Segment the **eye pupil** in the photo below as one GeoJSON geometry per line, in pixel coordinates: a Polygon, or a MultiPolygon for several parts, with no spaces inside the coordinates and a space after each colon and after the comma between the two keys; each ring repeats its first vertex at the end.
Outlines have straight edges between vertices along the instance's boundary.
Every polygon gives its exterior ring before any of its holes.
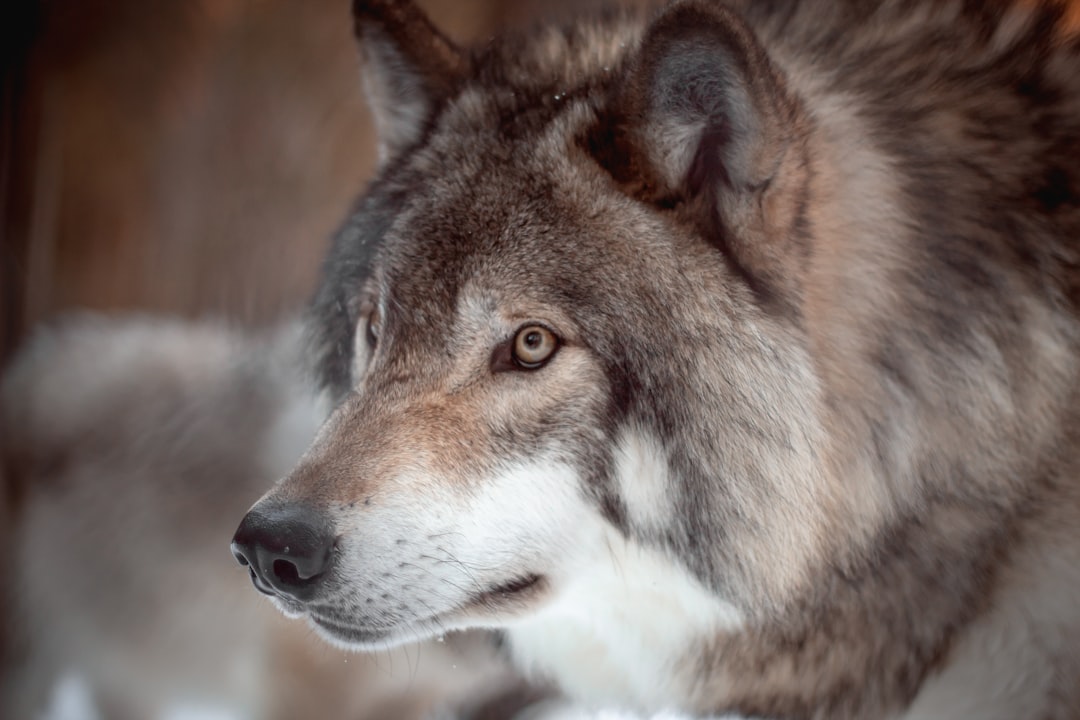
{"type": "Polygon", "coordinates": [[[558,349],[559,341],[552,331],[542,326],[533,325],[520,329],[514,338],[511,349],[514,368],[534,370],[545,364],[558,349]]]}

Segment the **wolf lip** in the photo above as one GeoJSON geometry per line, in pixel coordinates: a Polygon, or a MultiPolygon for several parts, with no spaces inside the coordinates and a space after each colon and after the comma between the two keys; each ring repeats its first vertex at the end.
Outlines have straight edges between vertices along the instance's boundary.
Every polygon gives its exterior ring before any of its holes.
{"type": "Polygon", "coordinates": [[[384,641],[389,633],[385,628],[381,630],[358,628],[339,623],[312,613],[308,617],[317,627],[326,633],[342,641],[359,645],[384,641]]]}
{"type": "Polygon", "coordinates": [[[496,588],[493,592],[500,594],[513,594],[526,591],[541,581],[541,577],[535,574],[531,574],[505,584],[496,588]]]}
{"type": "Polygon", "coordinates": [[[537,589],[542,585],[544,578],[537,574],[528,574],[520,577],[498,586],[479,595],[474,599],[474,603],[481,604],[497,603],[522,597],[537,589]]]}

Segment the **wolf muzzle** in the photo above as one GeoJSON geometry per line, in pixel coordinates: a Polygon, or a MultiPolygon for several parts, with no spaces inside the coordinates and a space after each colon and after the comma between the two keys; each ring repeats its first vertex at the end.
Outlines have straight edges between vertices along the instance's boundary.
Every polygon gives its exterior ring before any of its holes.
{"type": "Polygon", "coordinates": [[[243,519],[232,540],[231,547],[235,559],[248,569],[253,583],[260,592],[302,602],[314,598],[332,563],[335,544],[335,537],[324,517],[301,504],[266,508],[253,508],[243,519]]]}

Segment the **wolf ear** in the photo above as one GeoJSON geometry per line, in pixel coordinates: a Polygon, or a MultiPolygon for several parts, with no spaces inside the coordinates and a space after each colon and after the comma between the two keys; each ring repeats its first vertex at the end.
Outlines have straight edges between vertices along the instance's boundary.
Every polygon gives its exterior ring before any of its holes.
{"type": "Polygon", "coordinates": [[[363,78],[378,137],[380,165],[421,138],[436,109],[468,72],[469,56],[437,30],[424,13],[409,0],[353,0],[354,29],[364,60],[363,78]]]}
{"type": "Polygon", "coordinates": [[[731,11],[715,3],[679,2],[662,12],[647,29],[617,104],[622,130],[631,145],[638,180],[646,195],[656,200],[703,200],[710,222],[721,221],[715,237],[746,278],[759,282],[761,289],[784,277],[793,261],[787,246],[801,201],[793,198],[805,175],[805,157],[797,142],[804,134],[800,105],[788,92],[785,81],[749,27],[731,11]]]}
{"type": "Polygon", "coordinates": [[[657,179],[670,190],[700,190],[705,183],[718,182],[731,190],[753,189],[770,180],[790,140],[795,108],[786,91],[784,81],[749,28],[729,10],[718,5],[693,2],[676,3],[656,18],[645,34],[625,99],[637,138],[657,179]]]}

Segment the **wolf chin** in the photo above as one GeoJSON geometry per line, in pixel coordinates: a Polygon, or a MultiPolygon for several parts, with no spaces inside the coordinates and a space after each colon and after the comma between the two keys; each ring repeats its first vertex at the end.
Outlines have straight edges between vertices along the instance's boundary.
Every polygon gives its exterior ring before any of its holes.
{"type": "Polygon", "coordinates": [[[1066,32],[1061,5],[947,0],[680,2],[655,11],[619,10],[459,49],[407,1],[381,0],[354,5],[366,86],[380,138],[381,170],[334,241],[311,312],[310,332],[321,378],[337,405],[297,468],[254,506],[236,532],[232,550],[259,589],[335,643],[360,650],[470,627],[499,628],[516,664],[590,706],[650,712],[795,718],[1080,718],[1080,150],[1080,41],[1066,32]]]}

